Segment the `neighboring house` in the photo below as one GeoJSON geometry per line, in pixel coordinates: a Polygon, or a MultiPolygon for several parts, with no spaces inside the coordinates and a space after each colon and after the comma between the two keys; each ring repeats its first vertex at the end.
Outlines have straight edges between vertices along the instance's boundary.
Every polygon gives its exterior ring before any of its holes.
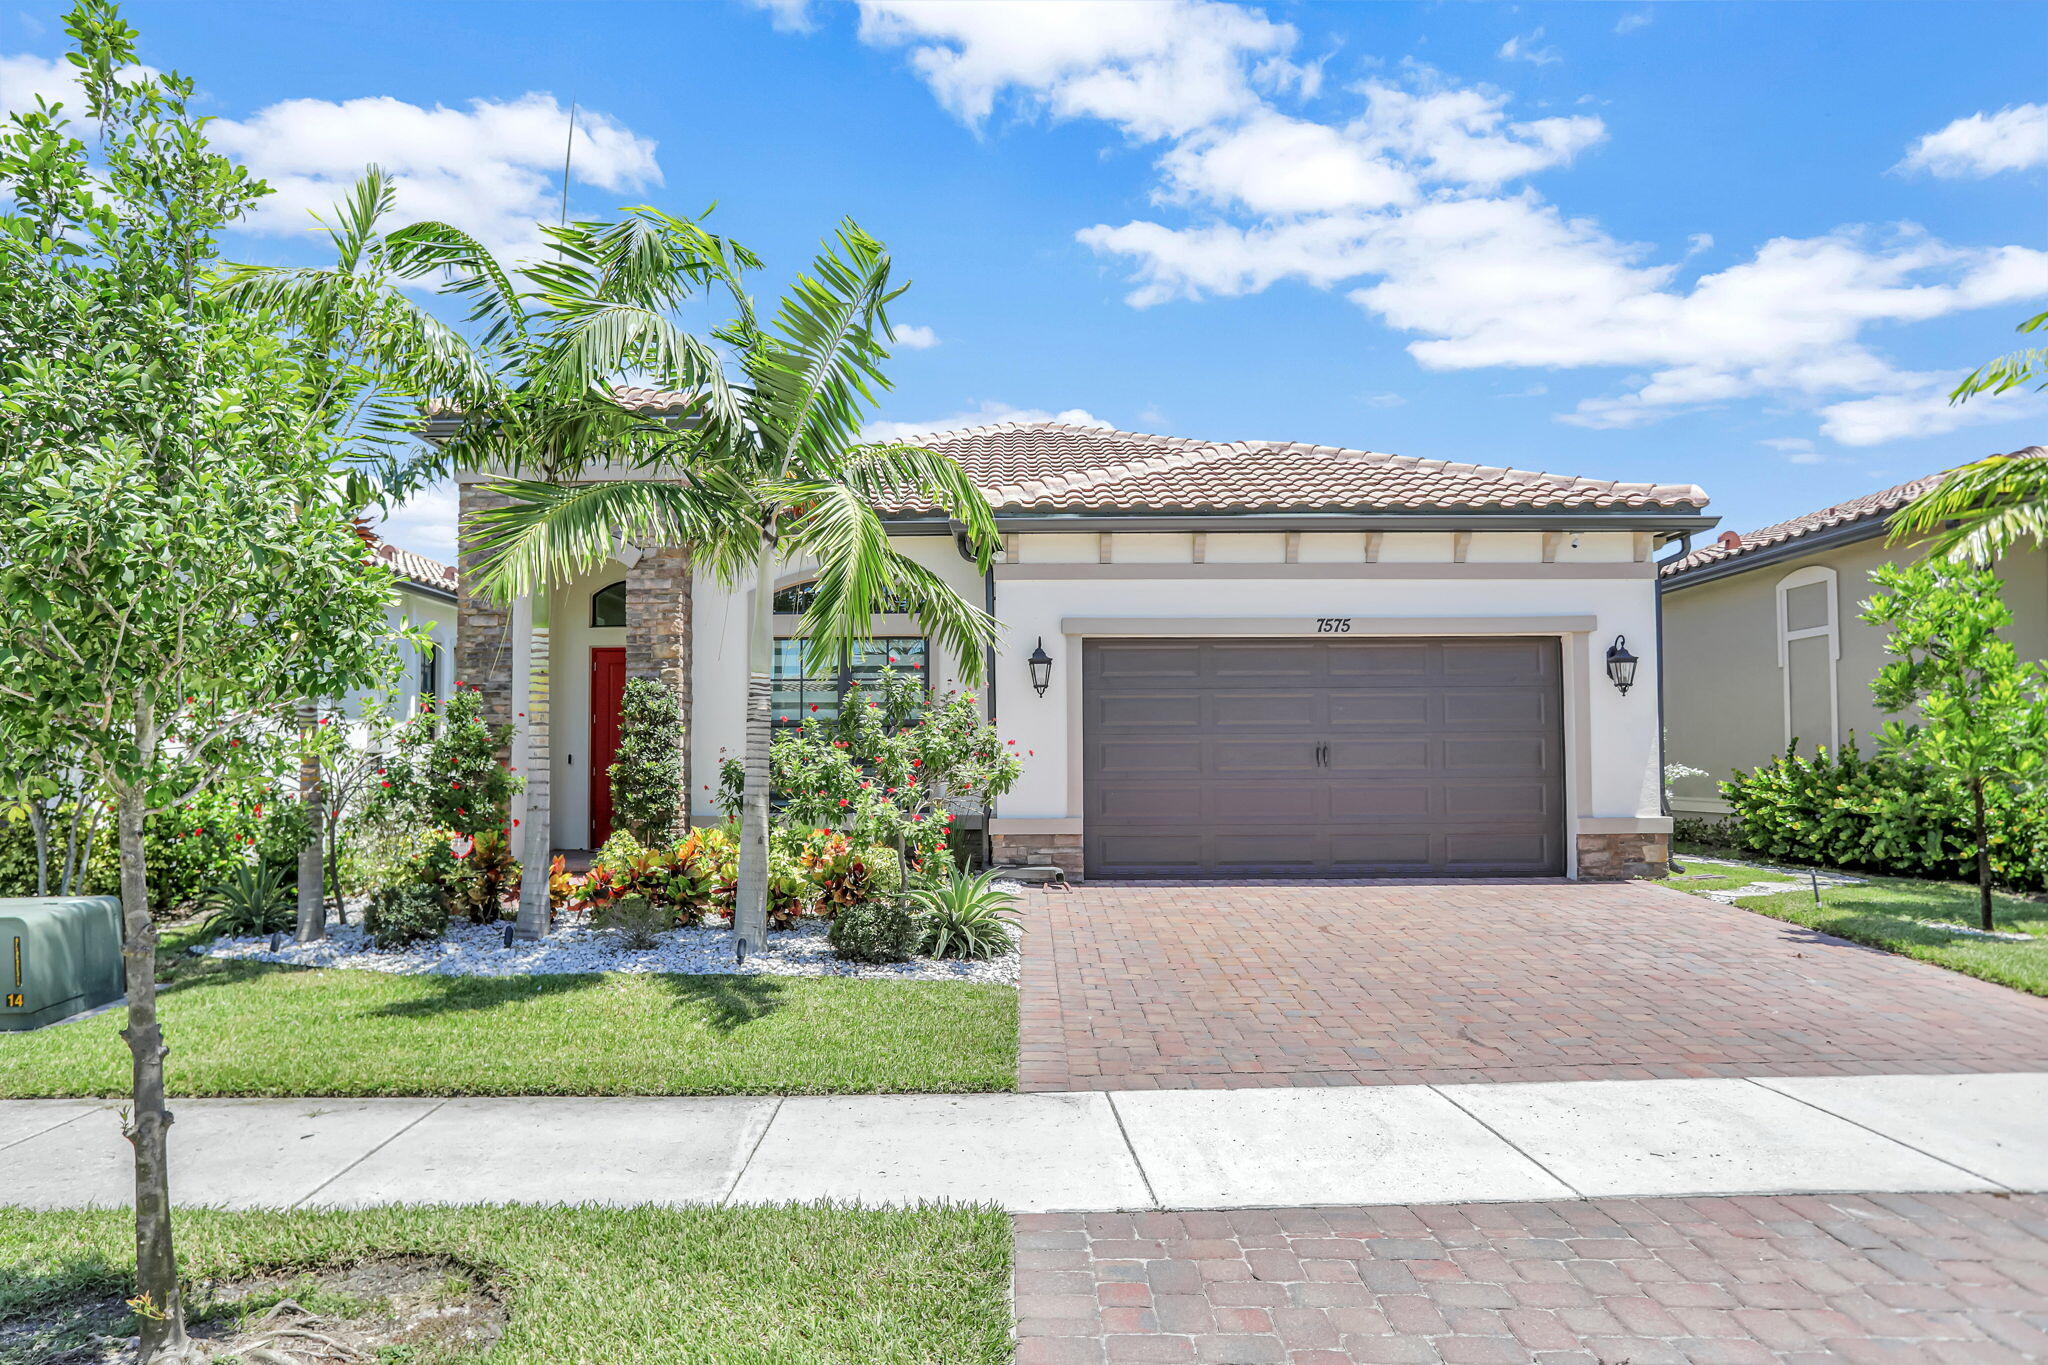
{"type": "MultiPolygon", "coordinates": [[[[1074,876],[1659,875],[1667,864],[1669,819],[1660,811],[1655,554],[1665,542],[1712,525],[1699,487],[1601,481],[1318,446],[1263,442],[1213,443],[1049,423],[1003,424],[918,438],[958,460],[995,506],[1004,546],[986,578],[960,551],[956,525],[914,505],[884,511],[896,544],[1002,622],[991,680],[979,695],[1026,758],[1023,780],[1000,804],[990,831],[997,859],[1057,863],[1074,876]],[[1610,678],[1606,656],[1619,636],[1642,662],[1626,695],[1610,678]],[[1028,662],[1038,647],[1051,659],[1040,686],[1028,662]]],[[[482,687],[494,717],[520,727],[513,761],[530,781],[516,815],[549,824],[556,847],[592,847],[610,830],[608,782],[621,688],[629,675],[667,680],[689,720],[692,819],[712,822],[719,761],[742,743],[746,596],[693,569],[684,550],[630,547],[614,562],[553,588],[545,657],[531,657],[532,600],[497,606],[462,591],[457,678],[482,687]]],[[[906,614],[877,618],[874,643],[847,660],[808,660],[797,636],[810,571],[791,562],[779,578],[774,702],[781,719],[831,713],[850,682],[895,660],[951,689],[961,673],[906,614]]],[[[495,502],[486,473],[460,472],[462,525],[495,502]]],[[[630,394],[651,409],[668,396],[630,394]]]]}
{"type": "MultiPolygon", "coordinates": [[[[411,715],[424,700],[437,705],[452,695],[452,663],[456,633],[457,589],[455,568],[417,553],[372,537],[372,556],[390,567],[394,575],[394,599],[386,617],[393,629],[409,624],[423,629],[429,639],[425,648],[408,641],[399,643],[396,708],[399,717],[411,715]]],[[[351,696],[349,710],[353,712],[358,698],[351,696]]]]}
{"type": "MultiPolygon", "coordinates": [[[[1872,701],[1870,684],[1886,660],[1884,631],[1860,621],[1861,603],[1874,594],[1868,573],[1881,564],[1916,562],[1922,549],[1886,543],[1888,517],[1942,480],[1938,473],[1745,534],[1729,532],[1663,568],[1668,759],[1705,772],[1673,784],[1672,810],[1680,816],[1718,816],[1729,810],[1716,785],[1736,771],[1765,763],[1796,739],[1803,754],[1855,739],[1864,754],[1874,753],[1885,716],[1872,701]]],[[[2014,621],[2009,636],[2023,657],[2048,658],[2048,554],[2038,546],[2013,554],[1997,565],[2014,621]]]]}

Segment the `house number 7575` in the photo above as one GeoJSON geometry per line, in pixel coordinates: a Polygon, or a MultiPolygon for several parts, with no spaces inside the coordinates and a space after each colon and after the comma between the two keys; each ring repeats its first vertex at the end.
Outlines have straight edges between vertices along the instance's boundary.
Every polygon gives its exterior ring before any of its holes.
{"type": "Polygon", "coordinates": [[[1349,633],[1352,628],[1352,618],[1317,618],[1316,629],[1318,633],[1349,633]]]}

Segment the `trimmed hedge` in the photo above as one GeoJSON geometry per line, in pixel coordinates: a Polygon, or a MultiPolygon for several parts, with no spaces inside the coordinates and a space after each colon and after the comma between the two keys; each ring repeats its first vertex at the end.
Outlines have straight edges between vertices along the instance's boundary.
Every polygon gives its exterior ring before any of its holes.
{"type": "MultiPolygon", "coordinates": [[[[1882,755],[1864,759],[1852,738],[1839,752],[1821,749],[1809,758],[1793,749],[1749,773],[1740,772],[1719,786],[1732,807],[1728,823],[1737,847],[1783,860],[1925,878],[1975,880],[1974,847],[1967,797],[1936,782],[1924,768],[1882,755]]],[[[2029,801],[1997,788],[1990,796],[1990,864],[1997,883],[2020,891],[2048,888],[2048,813],[2038,799],[2029,801]]]]}

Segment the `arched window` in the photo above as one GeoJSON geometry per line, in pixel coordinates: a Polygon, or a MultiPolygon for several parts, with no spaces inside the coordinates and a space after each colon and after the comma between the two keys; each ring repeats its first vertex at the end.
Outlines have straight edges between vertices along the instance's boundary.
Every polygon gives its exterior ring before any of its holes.
{"type": "MultiPolygon", "coordinates": [[[[772,602],[773,613],[780,615],[798,615],[808,611],[816,599],[817,591],[816,580],[808,580],[785,586],[775,592],[772,602]]],[[[899,596],[891,595],[881,603],[881,614],[909,615],[912,609],[908,603],[899,596]]]]}
{"type": "Polygon", "coordinates": [[[591,596],[591,618],[590,623],[592,627],[623,627],[627,624],[626,615],[626,582],[619,581],[598,590],[591,596]]]}
{"type": "Polygon", "coordinates": [[[1840,744],[1837,675],[1840,652],[1837,572],[1831,568],[1813,566],[1791,572],[1777,583],[1777,658],[1781,670],[1786,743],[1799,739],[1808,752],[1823,744],[1831,749],[1840,744]]]}

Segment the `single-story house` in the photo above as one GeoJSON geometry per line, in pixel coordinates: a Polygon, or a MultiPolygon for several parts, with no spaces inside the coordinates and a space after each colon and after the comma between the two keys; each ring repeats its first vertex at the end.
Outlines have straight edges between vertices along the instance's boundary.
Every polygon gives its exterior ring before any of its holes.
{"type": "MultiPolygon", "coordinates": [[[[1004,543],[986,576],[959,549],[956,525],[916,506],[884,510],[894,542],[1002,622],[990,680],[977,694],[1028,761],[987,830],[997,860],[1058,864],[1072,877],[1659,875],[1667,865],[1669,820],[1660,806],[1656,560],[1660,546],[1713,524],[1698,486],[1606,481],[1287,442],[1212,442],[1042,422],[997,424],[917,438],[958,461],[993,504],[1004,543]]],[[[482,689],[494,717],[518,727],[513,760],[529,780],[517,816],[547,823],[557,848],[592,848],[610,831],[608,765],[626,677],[666,679],[688,718],[693,821],[714,822],[718,761],[742,742],[747,594],[695,569],[683,547],[627,547],[615,561],[551,588],[545,653],[531,645],[532,602],[492,603],[472,594],[466,546],[458,615],[457,679],[482,689]],[[545,684],[546,714],[526,714],[537,681],[545,684]]],[[[848,660],[810,661],[797,637],[810,568],[791,561],[779,576],[774,704],[787,720],[836,704],[848,682],[896,660],[946,689],[961,685],[961,669],[906,615],[877,618],[874,643],[848,660]]],[[[458,471],[462,524],[494,502],[487,471],[458,471]]],[[[666,396],[630,390],[629,399],[657,409],[666,396]]]]}
{"type": "MultiPolygon", "coordinates": [[[[1752,769],[1798,741],[1801,753],[1839,746],[1854,736],[1864,754],[1874,753],[1885,716],[1872,700],[1870,684],[1887,659],[1884,630],[1860,621],[1861,604],[1874,593],[1868,574],[1881,564],[1917,562],[1925,552],[1920,547],[1888,543],[1888,518],[1945,477],[1936,473],[1747,533],[1726,532],[1663,567],[1668,758],[1703,772],[1674,781],[1670,807],[1679,816],[1717,818],[1729,811],[1717,785],[1739,769],[1752,769]]],[[[2036,546],[2009,555],[1997,565],[2014,619],[2009,636],[2023,657],[2048,658],[2048,551],[2036,546]]]]}

